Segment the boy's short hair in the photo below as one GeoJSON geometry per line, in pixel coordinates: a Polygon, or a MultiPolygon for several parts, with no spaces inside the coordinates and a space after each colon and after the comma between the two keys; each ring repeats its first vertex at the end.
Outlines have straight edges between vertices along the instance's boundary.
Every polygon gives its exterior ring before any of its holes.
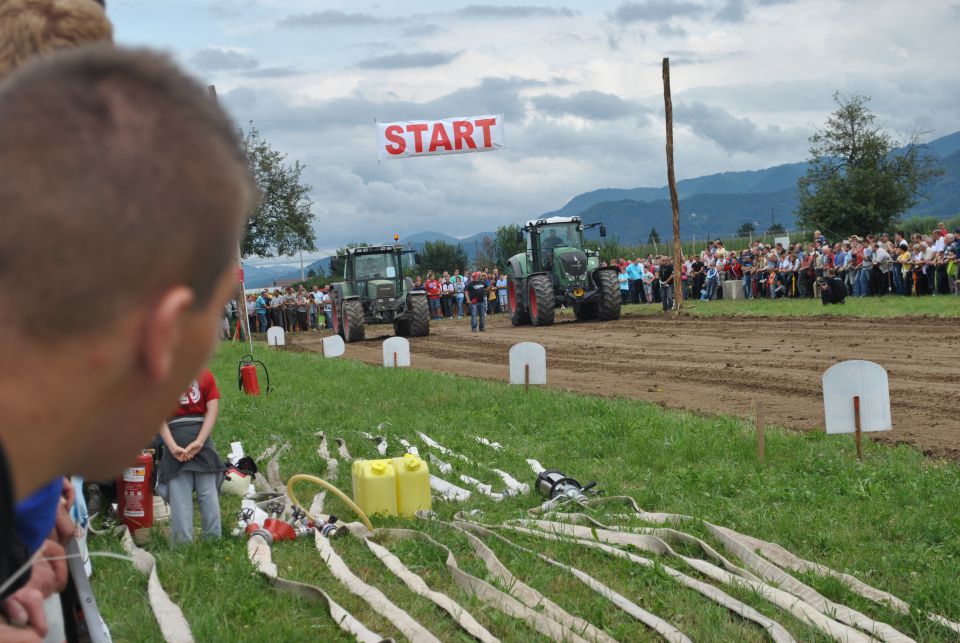
{"type": "Polygon", "coordinates": [[[235,260],[241,220],[253,209],[254,193],[246,159],[232,124],[204,89],[161,54],[96,45],[35,58],[0,86],[0,244],[0,287],[5,291],[42,286],[43,296],[20,299],[15,315],[8,306],[0,327],[10,327],[29,337],[53,337],[67,329],[72,333],[92,332],[108,325],[125,312],[175,284],[192,288],[196,307],[205,306],[228,265],[235,260]]]}

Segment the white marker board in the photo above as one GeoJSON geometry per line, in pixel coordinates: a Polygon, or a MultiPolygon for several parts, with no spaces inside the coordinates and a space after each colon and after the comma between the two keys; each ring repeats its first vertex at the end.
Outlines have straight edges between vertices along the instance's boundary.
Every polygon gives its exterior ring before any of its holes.
{"type": "Polygon", "coordinates": [[[271,326],[267,332],[267,343],[271,346],[285,346],[285,332],[283,328],[279,326],[271,326]]]}
{"type": "Polygon", "coordinates": [[[892,429],[889,394],[888,376],[886,370],[878,364],[862,360],[851,360],[838,363],[827,370],[822,377],[826,433],[830,434],[855,432],[854,396],[859,396],[860,400],[861,432],[888,431],[892,429]]]}
{"type": "Polygon", "coordinates": [[[388,368],[397,367],[408,367],[411,365],[409,344],[408,340],[402,337],[392,337],[384,341],[383,346],[383,365],[388,368]]]}
{"type": "Polygon", "coordinates": [[[509,352],[510,374],[510,383],[522,385],[528,383],[532,385],[546,385],[546,354],[543,346],[533,342],[521,342],[511,347],[509,352]],[[529,382],[526,378],[529,365],[529,382]]]}
{"type": "Polygon", "coordinates": [[[323,338],[322,341],[323,356],[329,358],[335,358],[343,355],[345,351],[345,345],[343,339],[338,335],[331,335],[333,336],[323,338]]]}

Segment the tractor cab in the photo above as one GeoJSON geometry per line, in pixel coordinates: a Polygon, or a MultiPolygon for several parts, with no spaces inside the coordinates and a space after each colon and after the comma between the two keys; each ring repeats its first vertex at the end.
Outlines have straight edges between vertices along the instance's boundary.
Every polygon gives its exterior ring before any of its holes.
{"type": "Polygon", "coordinates": [[[406,251],[400,246],[385,245],[360,247],[348,249],[344,257],[340,257],[344,266],[344,282],[350,284],[352,293],[359,296],[364,305],[364,316],[372,321],[388,322],[393,320],[394,314],[398,306],[397,299],[407,291],[403,270],[403,255],[406,251]]]}
{"type": "Polygon", "coordinates": [[[387,246],[358,248],[349,255],[345,270],[345,280],[357,284],[357,291],[365,290],[368,297],[372,299],[388,297],[395,297],[397,292],[401,291],[403,276],[400,249],[387,246]]]}
{"type": "MultiPolygon", "coordinates": [[[[529,221],[523,230],[527,232],[527,252],[531,265],[531,272],[544,272],[551,275],[555,292],[563,292],[575,290],[582,295],[585,289],[589,288],[588,274],[599,267],[599,254],[584,248],[583,235],[584,230],[600,224],[585,225],[579,217],[550,217],[543,219],[529,221]]],[[[605,228],[600,226],[601,236],[605,236],[605,228]]]]}

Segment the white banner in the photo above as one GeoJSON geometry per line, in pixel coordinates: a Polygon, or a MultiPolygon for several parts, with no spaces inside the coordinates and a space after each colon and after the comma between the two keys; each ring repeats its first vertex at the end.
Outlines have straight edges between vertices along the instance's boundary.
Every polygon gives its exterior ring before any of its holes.
{"type": "Polygon", "coordinates": [[[410,121],[391,123],[377,123],[378,158],[381,159],[491,151],[505,148],[504,139],[503,114],[471,117],[448,118],[436,121],[410,121]]]}

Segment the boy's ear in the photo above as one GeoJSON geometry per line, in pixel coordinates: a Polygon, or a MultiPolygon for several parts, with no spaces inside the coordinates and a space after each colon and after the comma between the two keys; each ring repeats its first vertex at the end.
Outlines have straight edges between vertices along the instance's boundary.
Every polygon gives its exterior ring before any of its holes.
{"type": "Polygon", "coordinates": [[[176,286],[166,291],[153,300],[153,304],[148,309],[141,335],[139,348],[140,358],[150,380],[154,382],[161,382],[168,378],[173,365],[175,352],[181,338],[183,317],[194,302],[194,292],[186,286],[176,286]]]}

